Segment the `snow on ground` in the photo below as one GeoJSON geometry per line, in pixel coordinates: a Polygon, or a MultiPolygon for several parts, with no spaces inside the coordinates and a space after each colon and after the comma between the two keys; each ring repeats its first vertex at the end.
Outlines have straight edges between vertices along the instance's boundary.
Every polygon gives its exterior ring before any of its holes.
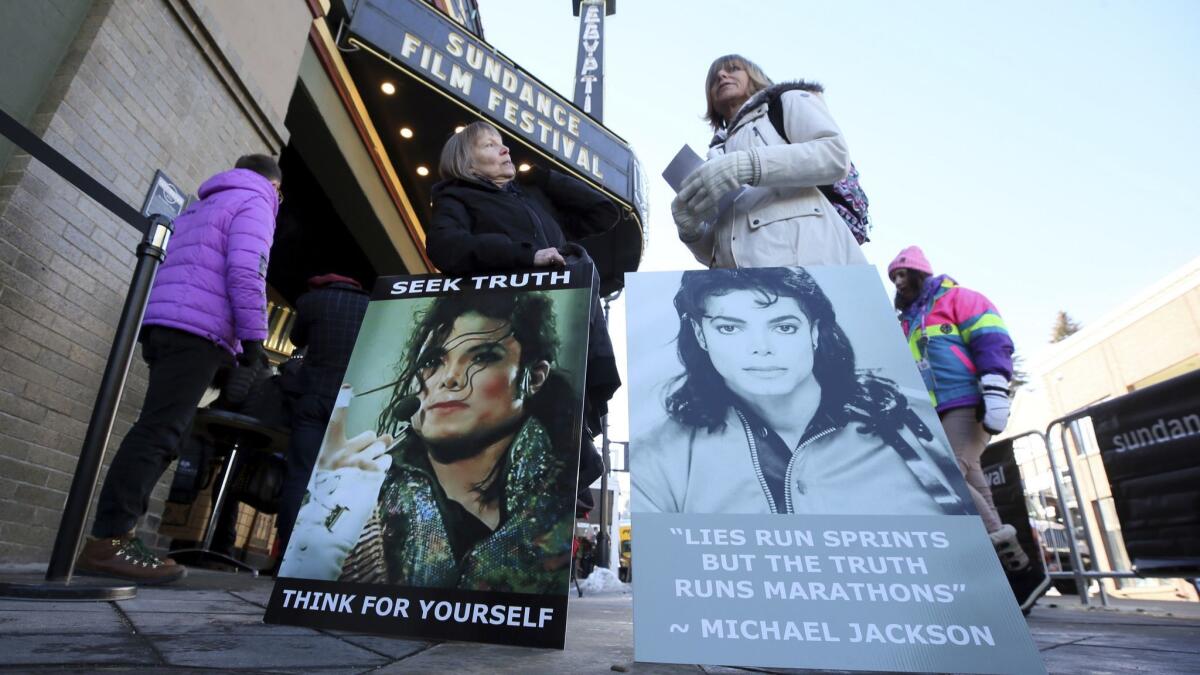
{"type": "Polygon", "coordinates": [[[620,582],[615,572],[609,569],[597,566],[588,577],[579,581],[579,585],[585,595],[589,594],[610,593],[631,593],[631,585],[620,582]]]}

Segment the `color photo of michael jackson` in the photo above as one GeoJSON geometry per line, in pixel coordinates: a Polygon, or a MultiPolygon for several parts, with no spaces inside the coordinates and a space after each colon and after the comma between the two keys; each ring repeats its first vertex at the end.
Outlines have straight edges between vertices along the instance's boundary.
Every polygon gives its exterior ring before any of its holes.
{"type": "Polygon", "coordinates": [[[869,265],[832,268],[719,269],[683,272],[673,284],[669,273],[630,276],[627,315],[630,333],[631,448],[632,509],[635,513],[954,514],[974,513],[947,445],[894,322],[876,272],[869,265]],[[679,329],[673,343],[644,344],[668,307],[670,288],[679,329]],[[854,318],[856,336],[873,367],[858,367],[855,345],[839,322],[839,316],[854,318]],[[815,272],[838,286],[845,304],[837,308],[814,278],[815,272]],[[676,362],[672,371],[638,364],[676,362]],[[908,382],[908,396],[896,383],[897,378],[908,382]]]}
{"type": "Polygon", "coordinates": [[[462,293],[425,300],[391,300],[372,303],[347,374],[348,384],[396,381],[386,387],[343,386],[279,576],[412,586],[562,595],[568,590],[581,412],[581,376],[584,356],[589,289],[570,289],[544,292],[462,293]],[[557,314],[582,319],[583,332],[557,314]]]}

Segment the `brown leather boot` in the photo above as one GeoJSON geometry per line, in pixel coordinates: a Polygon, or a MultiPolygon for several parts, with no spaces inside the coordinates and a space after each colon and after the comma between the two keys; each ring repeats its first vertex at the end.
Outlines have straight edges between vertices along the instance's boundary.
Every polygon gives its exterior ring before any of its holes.
{"type": "Polygon", "coordinates": [[[76,562],[76,571],[81,573],[115,578],[143,585],[154,585],[174,582],[186,576],[186,567],[162,560],[151,553],[139,539],[130,533],[119,537],[105,538],[88,538],[76,562]]]}

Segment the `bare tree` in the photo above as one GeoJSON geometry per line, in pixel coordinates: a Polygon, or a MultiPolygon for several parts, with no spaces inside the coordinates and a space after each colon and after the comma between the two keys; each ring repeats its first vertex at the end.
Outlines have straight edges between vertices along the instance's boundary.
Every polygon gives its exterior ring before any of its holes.
{"type": "Polygon", "coordinates": [[[1060,342],[1083,328],[1079,323],[1073,320],[1065,310],[1060,310],[1057,315],[1052,331],[1050,342],[1055,343],[1060,342]]]}
{"type": "Polygon", "coordinates": [[[1010,394],[1015,395],[1018,390],[1029,382],[1029,378],[1028,373],[1025,368],[1024,355],[1014,352],[1012,363],[1012,378],[1010,382],[1010,394]]]}

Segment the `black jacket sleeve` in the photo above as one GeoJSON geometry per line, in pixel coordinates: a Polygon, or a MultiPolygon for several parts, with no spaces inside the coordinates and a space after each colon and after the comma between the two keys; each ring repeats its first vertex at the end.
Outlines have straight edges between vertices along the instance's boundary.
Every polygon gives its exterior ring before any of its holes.
{"type": "Polygon", "coordinates": [[[455,197],[441,195],[434,200],[431,224],[426,241],[427,251],[434,264],[445,274],[469,274],[485,272],[496,272],[533,267],[535,249],[532,245],[515,242],[506,235],[498,233],[487,233],[477,234],[472,231],[472,217],[465,205],[455,197]]]}
{"type": "Polygon", "coordinates": [[[599,234],[612,228],[619,220],[620,212],[616,204],[603,194],[579,180],[553,170],[539,170],[540,175],[535,178],[536,183],[558,211],[562,220],[560,224],[568,238],[577,239],[599,234]]]}

